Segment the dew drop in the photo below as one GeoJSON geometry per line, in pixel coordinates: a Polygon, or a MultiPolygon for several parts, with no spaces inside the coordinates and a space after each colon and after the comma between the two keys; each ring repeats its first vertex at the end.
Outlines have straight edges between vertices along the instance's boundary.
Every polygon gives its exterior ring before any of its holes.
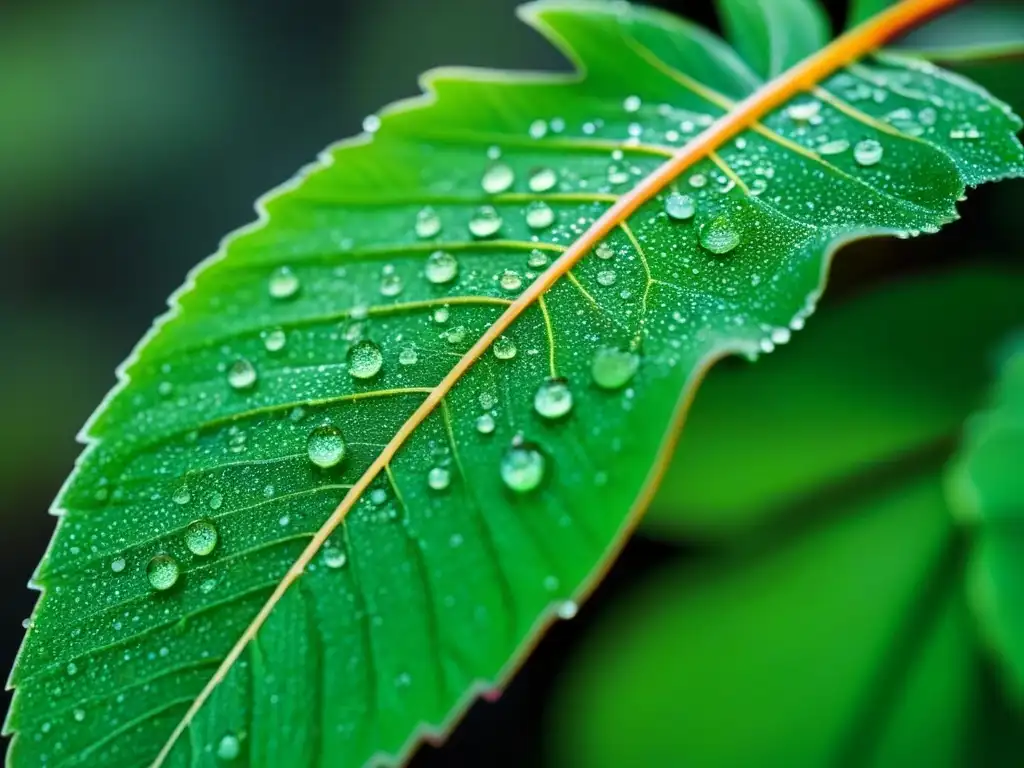
{"type": "Polygon", "coordinates": [[[329,545],[324,549],[323,556],[324,563],[328,568],[335,569],[343,568],[347,561],[347,557],[344,551],[334,546],[329,545]]]}
{"type": "Polygon", "coordinates": [[[741,238],[739,233],[726,215],[718,215],[702,225],[700,231],[700,245],[713,254],[722,255],[731,251],[740,244],[741,238]]]}
{"type": "Polygon", "coordinates": [[[849,141],[842,139],[835,139],[826,142],[817,148],[820,155],[827,156],[841,154],[849,149],[850,145],[849,141]]]}
{"type": "Polygon", "coordinates": [[[232,761],[238,758],[240,751],[240,743],[238,738],[232,734],[227,734],[222,737],[218,743],[216,752],[218,759],[225,761],[232,761]]]}
{"type": "Polygon", "coordinates": [[[481,408],[486,409],[491,409],[497,405],[497,398],[490,392],[484,391],[479,394],[478,402],[479,402],[481,408]]]}
{"type": "Polygon", "coordinates": [[[605,260],[611,259],[615,254],[614,249],[606,242],[600,242],[595,250],[595,255],[599,258],[605,260]]]}
{"type": "Polygon", "coordinates": [[[418,211],[415,224],[415,232],[418,237],[424,239],[433,237],[439,233],[441,229],[441,219],[435,210],[431,207],[427,206],[418,211]]]}
{"type": "Polygon", "coordinates": [[[380,128],[381,122],[380,118],[376,115],[372,114],[364,118],[362,122],[362,129],[367,133],[373,134],[380,128]]]}
{"type": "Polygon", "coordinates": [[[607,269],[599,272],[597,276],[597,280],[600,285],[607,287],[614,285],[617,276],[614,270],[607,269]]]}
{"type": "Polygon", "coordinates": [[[330,424],[324,424],[314,428],[309,434],[307,440],[307,453],[310,460],[314,465],[326,469],[336,466],[345,458],[346,446],[341,430],[330,424]]]}
{"type": "Polygon", "coordinates": [[[520,276],[516,271],[506,269],[499,278],[499,283],[502,288],[507,291],[512,292],[518,291],[522,286],[522,280],[520,276]]]}
{"type": "Polygon", "coordinates": [[[787,115],[793,120],[799,122],[806,122],[811,120],[819,114],[821,107],[821,103],[815,100],[790,105],[786,111],[787,115]]]}
{"type": "Polygon", "coordinates": [[[404,285],[402,278],[397,274],[393,272],[386,272],[381,278],[379,289],[381,295],[387,297],[393,297],[398,295],[402,292],[404,285]]]}
{"type": "Polygon", "coordinates": [[[444,333],[444,337],[448,342],[449,344],[456,345],[461,344],[465,339],[467,332],[467,328],[461,324],[450,329],[444,333]]]}
{"type": "Polygon", "coordinates": [[[448,321],[450,314],[448,307],[440,307],[435,309],[432,316],[434,323],[443,324],[448,321]]]}
{"type": "Polygon", "coordinates": [[[703,188],[707,183],[707,177],[702,173],[695,173],[690,177],[688,182],[690,186],[696,189],[703,188]]]}
{"type": "Polygon", "coordinates": [[[187,486],[183,485],[175,491],[172,498],[175,503],[181,505],[187,505],[191,500],[191,494],[187,486]]]}
{"type": "Polygon", "coordinates": [[[257,377],[257,373],[255,368],[251,362],[244,358],[240,358],[234,362],[228,370],[227,376],[229,385],[236,390],[244,390],[252,387],[256,383],[257,377]]]}
{"type": "Polygon", "coordinates": [[[425,276],[430,283],[438,285],[450,282],[457,276],[459,266],[458,261],[454,255],[448,252],[439,250],[432,253],[427,257],[425,268],[425,276]]]}
{"type": "Polygon", "coordinates": [[[209,594],[216,586],[216,579],[210,578],[203,581],[200,585],[200,591],[204,594],[209,594]]]}
{"type": "Polygon", "coordinates": [[[507,164],[501,163],[496,163],[488,168],[481,179],[481,185],[484,191],[490,194],[497,194],[508,190],[512,185],[514,181],[514,172],[507,164]]]}
{"type": "Polygon", "coordinates": [[[538,119],[533,121],[529,127],[528,132],[531,138],[536,139],[542,138],[547,134],[548,128],[547,124],[543,119],[538,119]]]}
{"type": "Polygon", "coordinates": [[[579,606],[573,601],[564,601],[558,605],[557,612],[558,615],[561,619],[568,620],[573,618],[577,615],[579,606]]]}
{"type": "Polygon", "coordinates": [[[539,249],[533,249],[528,257],[527,263],[530,268],[537,269],[541,269],[547,266],[549,262],[549,257],[545,252],[539,249]]]}
{"type": "Polygon", "coordinates": [[[494,343],[492,348],[494,356],[501,360],[509,360],[515,357],[517,353],[517,348],[515,343],[510,337],[502,335],[494,343]]]}
{"type": "Polygon", "coordinates": [[[477,417],[476,422],[476,429],[481,434],[490,434],[494,432],[495,426],[495,422],[491,414],[485,413],[477,417]]]}
{"type": "Polygon", "coordinates": [[[146,572],[149,582],[154,589],[164,591],[169,589],[177,583],[180,573],[179,564],[175,558],[167,554],[157,554],[147,563],[146,572]]]}
{"type": "Polygon", "coordinates": [[[281,300],[290,298],[296,295],[300,287],[300,280],[292,271],[289,267],[283,266],[276,269],[272,272],[268,281],[268,293],[271,298],[281,300]]]}
{"type": "Polygon", "coordinates": [[[74,676],[78,671],[77,665],[73,662],[69,662],[66,667],[66,673],[70,676],[74,676]]]}
{"type": "Polygon", "coordinates": [[[681,221],[688,220],[694,216],[696,209],[693,199],[688,195],[674,193],[669,195],[665,202],[665,211],[667,215],[673,219],[681,221]]]}
{"type": "Polygon", "coordinates": [[[381,369],[383,361],[380,349],[373,341],[363,340],[352,346],[347,354],[348,372],[353,378],[362,379],[369,379],[376,375],[381,369]]]}
{"type": "Polygon", "coordinates": [[[555,219],[555,214],[552,208],[546,203],[542,201],[534,201],[529,204],[526,209],[525,218],[527,224],[531,229],[536,230],[544,229],[552,225],[555,219]]]}
{"type": "Polygon", "coordinates": [[[601,347],[596,351],[592,360],[591,370],[593,379],[596,385],[605,389],[619,389],[629,382],[638,370],[640,359],[635,353],[612,347],[601,347]]]}
{"type": "Polygon", "coordinates": [[[502,219],[500,215],[493,206],[481,206],[475,211],[470,220],[468,226],[470,233],[477,238],[483,238],[491,236],[498,232],[502,225],[502,219]]]}
{"type": "Polygon", "coordinates": [[[369,495],[370,501],[376,506],[382,506],[387,500],[388,496],[386,490],[382,488],[374,488],[369,495]]]}
{"type": "Polygon", "coordinates": [[[878,141],[871,139],[867,139],[857,143],[854,148],[854,158],[859,165],[867,167],[874,165],[881,161],[884,151],[882,146],[878,141]]]}
{"type": "Polygon", "coordinates": [[[124,558],[118,557],[111,561],[110,566],[112,573],[120,573],[124,571],[126,566],[126,562],[124,558]]]}
{"type": "Polygon", "coordinates": [[[399,354],[398,360],[401,365],[408,366],[415,365],[418,361],[418,353],[415,347],[410,346],[403,348],[399,354]]]}
{"type": "Polygon", "coordinates": [[[223,501],[223,497],[221,493],[214,491],[207,497],[207,505],[212,510],[218,510],[222,505],[223,501]]]}
{"type": "Polygon", "coordinates": [[[533,490],[538,487],[543,478],[545,469],[545,458],[537,447],[518,436],[502,457],[500,464],[500,473],[502,480],[509,489],[519,493],[525,493],[533,490]]]}
{"type": "Polygon", "coordinates": [[[626,97],[623,103],[623,109],[628,113],[636,113],[640,108],[642,103],[640,97],[635,95],[631,95],[626,97]]]}
{"type": "Polygon", "coordinates": [[[537,413],[546,419],[556,419],[564,416],[569,413],[573,405],[573,396],[566,379],[552,378],[541,384],[534,396],[534,407],[537,413]]]}
{"type": "Polygon", "coordinates": [[[556,186],[558,179],[556,172],[550,168],[538,168],[533,170],[528,181],[528,185],[530,190],[537,193],[547,192],[556,186]]]}
{"type": "Polygon", "coordinates": [[[85,711],[79,708],[75,708],[73,712],[73,716],[76,722],[83,722],[86,715],[85,711]]]}
{"type": "Polygon", "coordinates": [[[441,467],[434,467],[428,471],[427,481],[430,488],[436,490],[444,490],[450,485],[450,472],[447,468],[441,467]]]}
{"type": "Polygon", "coordinates": [[[265,333],[263,340],[265,349],[270,352],[275,352],[279,351],[285,347],[287,339],[284,329],[277,328],[265,333]]]}
{"type": "Polygon", "coordinates": [[[192,521],[186,529],[184,536],[186,546],[192,553],[198,556],[210,555],[216,546],[218,539],[218,532],[213,522],[205,519],[192,521]]]}

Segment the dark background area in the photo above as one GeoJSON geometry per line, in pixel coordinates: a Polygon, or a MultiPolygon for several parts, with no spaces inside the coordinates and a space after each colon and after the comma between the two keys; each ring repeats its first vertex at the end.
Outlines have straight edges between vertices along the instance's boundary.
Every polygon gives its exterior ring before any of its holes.
{"type": "MultiPolygon", "coordinates": [[[[54,520],[45,513],[81,449],[72,438],[114,381],[113,373],[193,265],[216,248],[221,236],[253,219],[252,201],[285,180],[332,141],[358,132],[363,117],[389,102],[416,93],[416,74],[441,63],[536,69],[564,69],[560,54],[512,15],[516,0],[395,0],[283,3],[263,1],[143,3],[130,0],[44,1],[0,4],[0,408],[3,447],[0,459],[0,571],[0,666],[9,670],[36,595],[24,587],[50,538],[54,520]]],[[[609,600],[662,561],[693,553],[638,536],[575,621],[556,624],[498,702],[476,704],[443,749],[422,748],[413,765],[536,764],[543,756],[546,702],[565,659],[609,600]]],[[[824,307],[899,271],[934,269],[946,261],[1010,259],[1022,242],[1013,220],[1024,190],[1019,182],[974,194],[961,222],[933,238],[898,244],[877,241],[850,249],[840,257],[824,307]]],[[[711,0],[657,3],[714,27],[711,0]]],[[[846,3],[828,3],[838,28],[846,3]]]]}

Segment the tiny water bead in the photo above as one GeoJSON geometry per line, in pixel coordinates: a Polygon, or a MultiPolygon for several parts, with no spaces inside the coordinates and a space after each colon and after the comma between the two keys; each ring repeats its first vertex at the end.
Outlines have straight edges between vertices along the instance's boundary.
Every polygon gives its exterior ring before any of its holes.
{"type": "Polygon", "coordinates": [[[213,552],[218,541],[218,531],[213,522],[207,519],[202,519],[191,522],[186,529],[184,536],[186,546],[192,553],[198,556],[206,556],[213,552]]]}
{"type": "Polygon", "coordinates": [[[882,146],[878,141],[871,139],[867,139],[857,143],[854,148],[854,159],[860,165],[865,167],[872,166],[880,162],[883,156],[884,150],[882,146]]]}
{"type": "Polygon", "coordinates": [[[404,288],[404,282],[400,276],[392,271],[388,271],[382,275],[379,287],[379,291],[382,296],[389,297],[393,297],[399,295],[404,288]]]}
{"type": "Polygon", "coordinates": [[[522,286],[522,280],[520,276],[516,271],[506,269],[499,278],[499,285],[505,290],[511,292],[518,291],[522,286]]]}
{"type": "Polygon", "coordinates": [[[368,340],[362,340],[353,345],[349,350],[347,357],[349,374],[354,378],[366,380],[373,377],[381,370],[383,359],[380,348],[373,342],[368,340]]]}
{"type": "Polygon", "coordinates": [[[481,179],[481,185],[484,191],[490,194],[496,194],[504,192],[510,188],[514,182],[514,172],[509,166],[503,163],[496,163],[488,168],[481,179]]]}
{"type": "Polygon", "coordinates": [[[170,589],[177,583],[180,573],[180,568],[176,559],[172,555],[162,553],[154,556],[147,565],[146,572],[149,583],[155,590],[164,591],[170,589]]]}
{"type": "Polygon", "coordinates": [[[605,287],[613,286],[616,281],[617,276],[614,270],[606,269],[599,272],[597,276],[597,280],[599,284],[605,287]]]}
{"type": "Polygon", "coordinates": [[[600,242],[595,249],[595,255],[602,260],[608,260],[614,257],[615,251],[609,243],[605,242],[600,242]]]}
{"type": "Polygon", "coordinates": [[[182,485],[173,493],[172,500],[179,505],[187,505],[191,500],[191,494],[187,486],[182,485]]]}
{"type": "Polygon", "coordinates": [[[238,758],[240,754],[241,748],[239,739],[232,734],[227,734],[222,737],[218,743],[216,751],[217,758],[223,761],[232,761],[238,758]]]}
{"type": "Polygon", "coordinates": [[[509,489],[518,493],[525,493],[536,489],[543,479],[545,470],[545,459],[538,447],[523,440],[522,436],[517,436],[502,458],[500,464],[500,473],[502,480],[509,489]]]}
{"type": "Polygon", "coordinates": [[[265,349],[270,352],[276,352],[281,350],[285,347],[287,340],[286,334],[283,329],[277,328],[264,333],[263,340],[265,349]]]}
{"type": "Polygon", "coordinates": [[[418,361],[418,353],[415,347],[409,346],[402,349],[399,354],[399,362],[401,365],[408,366],[415,365],[418,361]]]}
{"type": "Polygon", "coordinates": [[[223,497],[221,493],[214,491],[207,497],[207,505],[212,510],[217,510],[223,505],[223,497]]]}
{"type": "Polygon", "coordinates": [[[528,183],[529,189],[534,192],[540,193],[549,191],[555,187],[558,181],[557,173],[552,169],[547,167],[534,169],[531,173],[528,183]]]}
{"type": "Polygon", "coordinates": [[[314,465],[326,469],[336,466],[343,460],[346,450],[346,445],[341,430],[330,424],[323,424],[313,429],[309,434],[307,440],[307,453],[310,460],[314,465]]]}
{"type": "Polygon", "coordinates": [[[807,101],[790,105],[786,110],[786,114],[793,120],[799,122],[807,122],[812,120],[819,115],[821,108],[821,103],[818,101],[807,101]]]}
{"type": "Polygon", "coordinates": [[[601,388],[613,390],[621,388],[632,379],[639,367],[640,357],[632,352],[612,347],[600,347],[595,353],[592,362],[591,370],[594,383],[601,388]]]}
{"type": "Polygon", "coordinates": [[[434,237],[441,231],[441,219],[435,210],[431,207],[427,206],[418,211],[414,228],[417,236],[423,239],[434,237]]]}
{"type": "Polygon", "coordinates": [[[826,142],[818,147],[818,153],[824,156],[838,155],[848,150],[850,146],[849,140],[841,139],[835,139],[826,142]]]}
{"type": "Polygon", "coordinates": [[[503,222],[501,216],[493,206],[480,206],[473,214],[469,222],[468,227],[471,234],[477,238],[483,238],[491,236],[498,232],[501,227],[503,222]]]}
{"type": "Polygon", "coordinates": [[[484,435],[493,434],[495,427],[495,421],[491,414],[485,413],[477,417],[476,422],[476,428],[479,433],[484,435]]]}
{"type": "Polygon", "coordinates": [[[740,244],[741,236],[737,229],[726,215],[718,215],[701,226],[699,239],[701,246],[711,253],[718,255],[723,255],[733,250],[740,244]]]}
{"type": "Polygon", "coordinates": [[[448,469],[444,467],[433,467],[428,471],[427,481],[429,488],[436,490],[444,490],[449,486],[451,477],[448,469]]]}
{"type": "Polygon", "coordinates": [[[494,343],[492,348],[495,357],[501,360],[509,360],[515,357],[517,353],[517,348],[515,343],[510,337],[502,335],[494,343]]]}
{"type": "Polygon", "coordinates": [[[272,272],[268,281],[268,293],[271,298],[281,300],[290,298],[296,295],[300,287],[300,280],[290,268],[286,266],[282,266],[272,272]]]}
{"type": "Polygon", "coordinates": [[[111,561],[110,566],[112,572],[116,573],[120,573],[124,571],[126,566],[126,560],[122,557],[118,557],[111,561]]]}
{"type": "Polygon", "coordinates": [[[241,358],[233,363],[228,370],[227,376],[229,385],[236,390],[243,390],[248,389],[255,385],[257,378],[257,373],[255,368],[249,360],[241,358]]]}
{"type": "Polygon", "coordinates": [[[541,384],[534,396],[534,406],[537,413],[546,419],[556,419],[564,416],[569,413],[573,405],[573,396],[566,379],[552,378],[541,384]]]}
{"type": "Polygon", "coordinates": [[[362,129],[367,133],[373,134],[379,130],[381,124],[381,120],[379,116],[372,114],[364,118],[362,122],[362,129]]]}
{"type": "Polygon", "coordinates": [[[424,272],[427,279],[430,283],[437,285],[448,283],[455,279],[458,273],[459,263],[455,256],[449,252],[438,250],[430,254],[427,259],[424,272]]]}
{"type": "Polygon", "coordinates": [[[334,569],[338,569],[344,566],[347,561],[347,557],[344,551],[339,548],[329,544],[323,551],[323,560],[325,565],[329,568],[334,569]]]}
{"type": "Polygon", "coordinates": [[[539,249],[533,249],[528,256],[527,265],[533,269],[540,269],[546,267],[549,262],[549,257],[545,252],[539,249]]]}
{"type": "Polygon", "coordinates": [[[552,225],[555,219],[555,214],[552,208],[546,203],[542,201],[534,201],[527,206],[525,216],[526,222],[529,227],[534,230],[539,230],[544,229],[552,225]]]}
{"type": "Polygon", "coordinates": [[[677,193],[671,193],[665,201],[665,212],[671,218],[676,220],[683,221],[690,219],[694,216],[696,209],[694,201],[690,196],[677,193]]]}
{"type": "Polygon", "coordinates": [[[640,97],[635,95],[631,95],[626,97],[623,103],[623,109],[628,113],[636,113],[640,108],[642,104],[640,97]]]}

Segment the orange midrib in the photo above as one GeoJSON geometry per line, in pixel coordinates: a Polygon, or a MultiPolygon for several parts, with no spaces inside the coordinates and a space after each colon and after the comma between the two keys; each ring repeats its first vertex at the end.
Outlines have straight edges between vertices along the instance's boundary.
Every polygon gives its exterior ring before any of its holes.
{"type": "Polygon", "coordinates": [[[508,307],[435,387],[353,486],[290,568],[267,601],[228,654],[177,726],[154,761],[153,768],[162,765],[176,741],[268,617],[284,593],[302,574],[308,564],[375,478],[388,464],[406,440],[441,402],[446,395],[503,332],[604,237],[687,168],[774,109],[844,66],[874,50],[890,39],[927,18],[957,4],[961,0],[902,0],[896,4],[841,36],[827,46],[761,87],[683,147],[631,190],[622,196],[508,307]]]}

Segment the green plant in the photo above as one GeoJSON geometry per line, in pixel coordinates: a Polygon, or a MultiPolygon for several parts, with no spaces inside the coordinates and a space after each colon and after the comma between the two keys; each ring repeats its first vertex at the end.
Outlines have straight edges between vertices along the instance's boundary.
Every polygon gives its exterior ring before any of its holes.
{"type": "Polygon", "coordinates": [[[260,224],[227,238],[219,254],[200,267],[121,371],[122,382],[87,425],[88,448],[57,502],[64,515],[35,579],[44,589],[11,681],[18,689],[6,726],[17,734],[9,759],[16,764],[170,764],[238,759],[253,764],[363,764],[380,754],[399,759],[423,733],[443,731],[477,692],[503,683],[548,621],[571,617],[640,515],[655,487],[697,382],[713,361],[736,352],[753,358],[787,342],[815,308],[831,253],[852,238],[932,232],[953,219],[965,186],[1022,174],[1019,119],[981,88],[919,59],[875,52],[886,40],[949,4],[946,0],[909,0],[875,14],[831,44],[818,7],[807,0],[721,3],[737,53],[707,32],[668,15],[626,5],[568,1],[527,5],[522,16],[564,49],[585,75],[547,77],[441,70],[423,78],[429,97],[398,105],[366,121],[367,136],[335,147],[291,185],[262,202],[260,224]]]}

